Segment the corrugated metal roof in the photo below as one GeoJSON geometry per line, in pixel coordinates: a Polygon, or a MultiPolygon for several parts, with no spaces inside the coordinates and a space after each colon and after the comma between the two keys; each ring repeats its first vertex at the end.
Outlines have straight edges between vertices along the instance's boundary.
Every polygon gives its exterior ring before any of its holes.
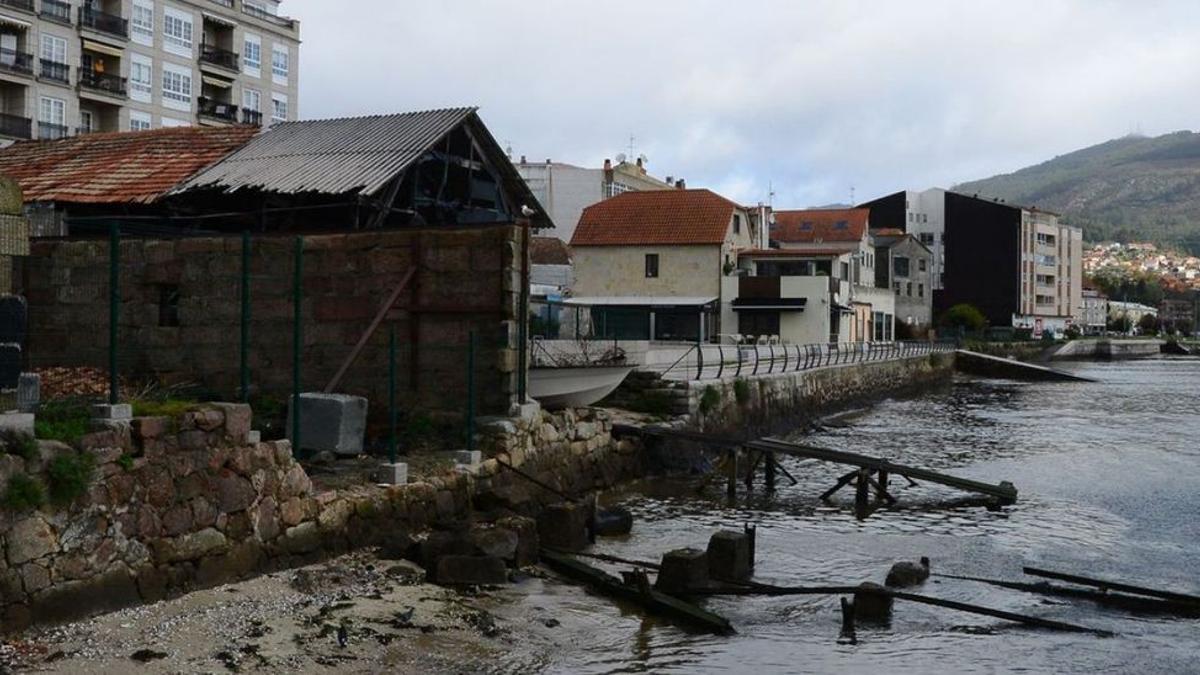
{"type": "Polygon", "coordinates": [[[217,189],[229,192],[252,189],[283,194],[314,192],[330,194],[358,193],[374,194],[450,132],[475,114],[475,107],[458,108],[365,117],[279,123],[232,154],[182,184],[174,193],[195,189],[217,189]]]}

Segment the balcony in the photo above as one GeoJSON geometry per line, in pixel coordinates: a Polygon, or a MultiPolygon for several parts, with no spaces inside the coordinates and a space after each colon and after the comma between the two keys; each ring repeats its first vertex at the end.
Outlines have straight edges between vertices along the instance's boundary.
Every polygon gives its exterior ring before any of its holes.
{"type": "Polygon", "coordinates": [[[0,70],[7,73],[25,76],[31,76],[33,71],[33,55],[7,49],[0,49],[0,70]]]}
{"type": "Polygon", "coordinates": [[[69,129],[66,125],[54,124],[46,122],[38,122],[38,140],[56,140],[68,137],[69,133],[69,129]]]}
{"type": "Polygon", "coordinates": [[[199,116],[216,120],[228,123],[236,123],[238,119],[238,106],[232,104],[227,102],[222,102],[202,96],[198,98],[198,112],[199,116]]]}
{"type": "Polygon", "coordinates": [[[294,29],[295,23],[293,19],[279,16],[250,5],[243,4],[242,9],[243,13],[259,20],[289,29],[294,29]]]}
{"type": "Polygon", "coordinates": [[[263,120],[263,115],[261,111],[246,109],[242,109],[242,123],[247,125],[256,126],[262,126],[263,120]]]}
{"type": "Polygon", "coordinates": [[[32,120],[24,117],[4,113],[0,113],[0,136],[22,139],[30,139],[32,136],[32,120]]]}
{"type": "Polygon", "coordinates": [[[39,15],[41,18],[66,25],[71,25],[71,6],[68,2],[64,2],[59,0],[41,0],[41,5],[39,15]]]}
{"type": "Polygon", "coordinates": [[[233,72],[238,72],[239,68],[239,57],[237,53],[211,45],[201,45],[200,62],[203,64],[209,64],[217,66],[233,72]]]}
{"type": "Polygon", "coordinates": [[[40,78],[47,81],[54,82],[66,85],[70,84],[70,65],[45,59],[40,59],[40,78]]]}
{"type": "Polygon", "coordinates": [[[79,10],[79,27],[122,38],[128,40],[128,21],[120,16],[106,13],[82,6],[79,10]]]}
{"type": "Polygon", "coordinates": [[[81,68],[79,72],[79,86],[84,89],[112,96],[123,98],[127,97],[127,79],[123,77],[81,68]]]}
{"type": "Polygon", "coordinates": [[[34,12],[34,5],[33,0],[0,0],[0,7],[17,9],[32,13],[34,12]]]}

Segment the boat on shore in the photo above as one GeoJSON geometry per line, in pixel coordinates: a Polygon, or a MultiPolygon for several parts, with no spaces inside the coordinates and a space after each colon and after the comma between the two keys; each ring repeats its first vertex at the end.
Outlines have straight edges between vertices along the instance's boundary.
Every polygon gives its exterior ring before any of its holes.
{"type": "Polygon", "coordinates": [[[589,406],[595,404],[615,391],[634,368],[632,365],[588,365],[572,367],[534,367],[529,370],[529,395],[540,403],[545,409],[557,409],[589,406]]]}

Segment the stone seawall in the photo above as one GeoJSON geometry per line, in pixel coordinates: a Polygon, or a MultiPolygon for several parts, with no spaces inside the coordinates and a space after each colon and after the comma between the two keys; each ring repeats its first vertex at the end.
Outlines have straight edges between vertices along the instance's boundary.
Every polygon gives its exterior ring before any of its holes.
{"type": "Polygon", "coordinates": [[[639,458],[631,445],[613,443],[609,415],[600,410],[546,412],[534,405],[524,406],[517,417],[486,421],[479,438],[490,459],[475,467],[459,469],[403,486],[367,485],[320,493],[293,456],[287,441],[249,443],[251,412],[247,406],[213,403],[175,418],[137,418],[129,426],[84,436],[77,449],[42,441],[34,458],[0,453],[1,491],[17,473],[47,483],[47,466],[59,453],[89,452],[96,460],[95,474],[85,493],[68,505],[45,505],[35,509],[0,509],[0,626],[6,633],[36,623],[53,623],[175,595],[264,572],[303,565],[356,548],[387,544],[430,526],[457,527],[477,516],[536,515],[543,505],[561,499],[500,466],[504,461],[560,491],[577,494],[610,486],[639,473],[639,458]]]}

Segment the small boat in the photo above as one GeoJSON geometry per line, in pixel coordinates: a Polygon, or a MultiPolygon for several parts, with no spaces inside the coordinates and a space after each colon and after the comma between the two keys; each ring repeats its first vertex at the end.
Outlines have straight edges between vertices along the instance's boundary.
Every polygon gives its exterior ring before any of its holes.
{"type": "Polygon", "coordinates": [[[554,367],[534,367],[529,370],[529,395],[540,403],[545,409],[559,409],[571,407],[585,407],[596,403],[615,391],[634,368],[630,365],[612,366],[554,367]]]}

